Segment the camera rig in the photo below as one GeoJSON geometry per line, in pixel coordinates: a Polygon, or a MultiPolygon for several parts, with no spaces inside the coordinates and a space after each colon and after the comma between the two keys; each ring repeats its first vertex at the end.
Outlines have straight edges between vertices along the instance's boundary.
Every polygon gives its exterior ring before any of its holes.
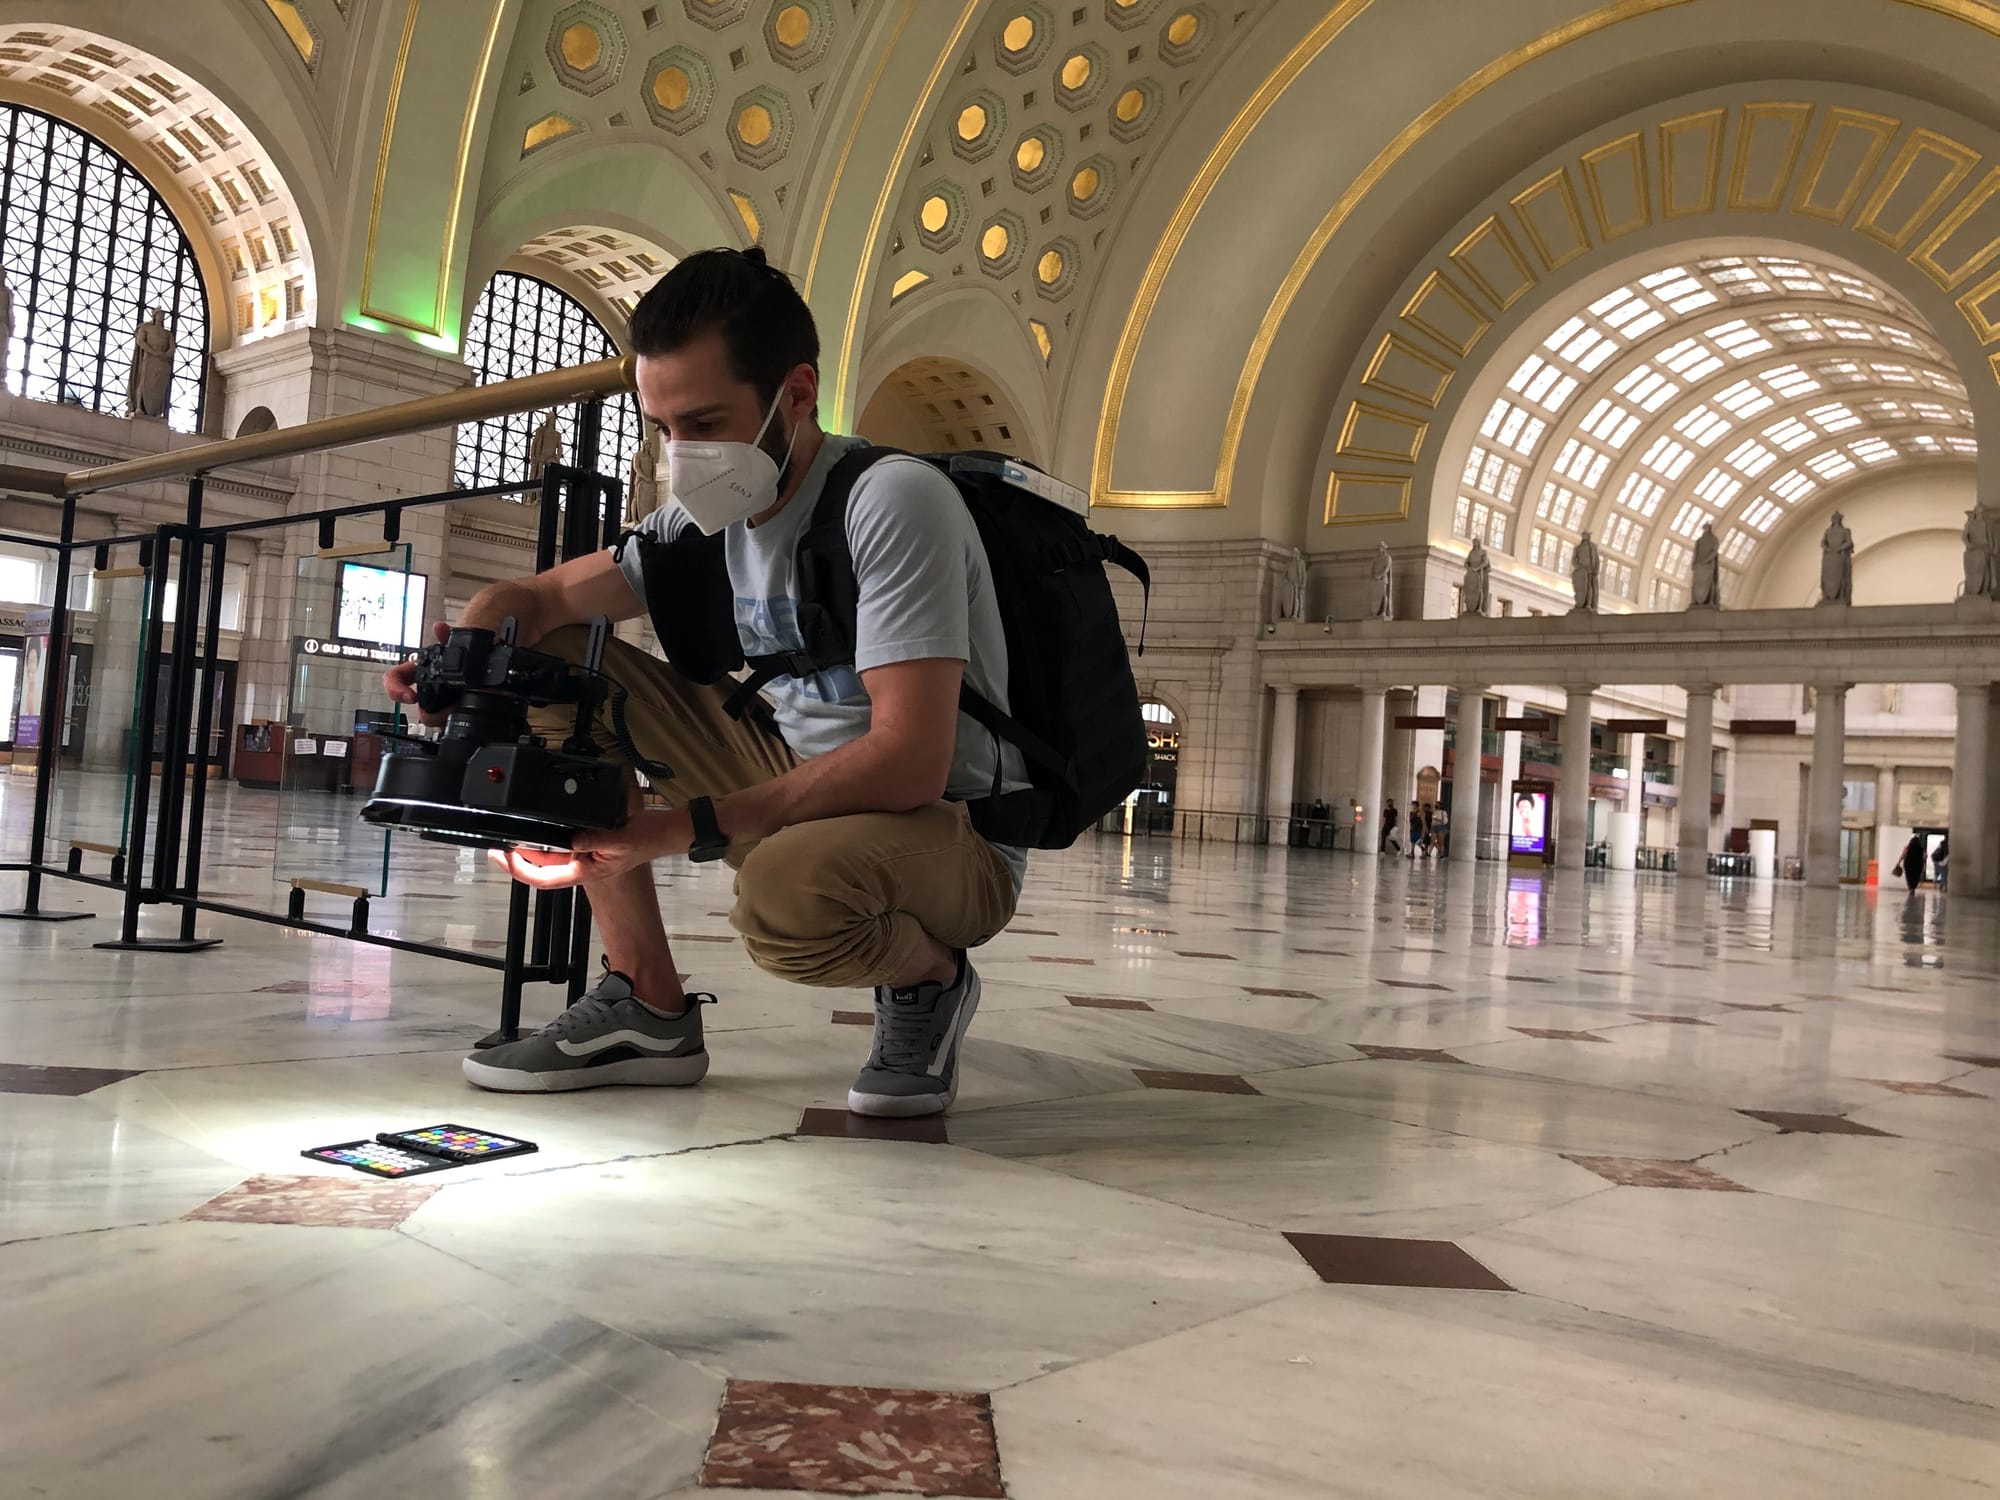
{"type": "Polygon", "coordinates": [[[414,687],[422,711],[447,716],[438,738],[395,733],[361,817],[372,824],[415,831],[425,839],[471,847],[527,846],[565,851],[580,830],[618,828],[629,815],[624,771],[600,756],[588,728],[610,689],[599,668],[609,625],[602,616],[592,622],[583,664],[515,644],[516,622],[510,616],[497,632],[461,626],[417,654],[414,687]],[[555,750],[531,731],[528,709],[562,704],[576,705],[573,733],[555,750]]]}

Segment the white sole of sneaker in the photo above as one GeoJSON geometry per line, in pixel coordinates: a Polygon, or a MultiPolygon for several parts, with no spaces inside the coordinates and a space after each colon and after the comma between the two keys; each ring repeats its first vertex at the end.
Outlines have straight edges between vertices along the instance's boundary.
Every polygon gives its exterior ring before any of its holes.
{"type": "Polygon", "coordinates": [[[700,1082],[708,1070],[709,1056],[705,1050],[685,1057],[628,1060],[592,1068],[569,1069],[539,1073],[495,1067],[470,1056],[462,1060],[462,1073],[471,1084],[485,1090],[503,1092],[563,1092],[610,1085],[686,1087],[700,1082]]]}
{"type": "Polygon", "coordinates": [[[960,1008],[953,1034],[949,1042],[949,1054],[953,1059],[953,1085],[944,1093],[923,1095],[895,1095],[871,1094],[851,1089],[848,1096],[848,1108],[851,1113],[882,1118],[909,1118],[942,1113],[956,1100],[956,1055],[979,1003],[981,988],[978,974],[968,968],[968,991],[960,1008]]]}

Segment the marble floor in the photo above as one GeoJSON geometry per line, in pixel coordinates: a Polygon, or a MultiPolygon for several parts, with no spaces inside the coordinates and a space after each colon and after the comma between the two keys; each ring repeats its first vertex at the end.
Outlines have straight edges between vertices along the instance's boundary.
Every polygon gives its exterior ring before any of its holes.
{"type": "MultiPolygon", "coordinates": [[[[708,1014],[713,1071],[698,1090],[483,1096],[463,1085],[457,1058],[495,1019],[496,979],[466,966],[218,917],[201,922],[224,946],[196,956],[95,951],[115,929],[108,893],[57,882],[49,899],[100,920],[0,929],[0,1496],[663,1500],[719,1492],[1012,1496],[1019,1500],[1302,1500],[1306,1497],[1948,1497],[2000,1491],[2000,908],[1963,899],[1609,874],[1549,879],[1336,855],[1104,839],[1034,861],[1017,924],[978,956],[987,995],[965,1049],[961,1100],[940,1131],[852,1131],[839,1104],[867,1045],[866,995],[795,990],[758,974],[728,937],[728,872],[680,867],[663,883],[682,968],[721,1000],[708,1014]],[[303,1148],[447,1120],[534,1139],[537,1153],[389,1183],[300,1158],[303,1148]]],[[[400,842],[387,859],[346,802],[221,790],[207,855],[212,890],[271,909],[294,874],[378,882],[373,925],[488,953],[502,931],[505,888],[469,856],[400,842]]],[[[74,778],[58,811],[62,837],[118,839],[114,802],[74,778]]],[[[0,860],[25,848],[25,782],[0,780],[0,860]]]]}

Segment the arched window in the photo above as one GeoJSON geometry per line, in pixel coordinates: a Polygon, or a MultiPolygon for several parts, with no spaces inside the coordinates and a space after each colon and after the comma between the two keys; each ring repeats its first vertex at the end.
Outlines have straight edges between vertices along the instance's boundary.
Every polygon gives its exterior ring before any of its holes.
{"type": "Polygon", "coordinates": [[[193,252],[168,208],[147,182],[107,145],[67,124],[28,108],[0,104],[0,270],[11,296],[13,335],[4,354],[7,389],[33,399],[63,402],[117,415],[125,413],[134,331],[148,308],[158,308],[172,332],[175,350],[167,421],[176,431],[195,432],[201,423],[209,343],[207,295],[193,252]]]}
{"type": "MultiPolygon", "coordinates": [[[[619,356],[615,340],[584,306],[555,287],[527,275],[502,271],[491,279],[468,321],[461,356],[482,385],[619,356]]],[[[525,472],[532,433],[547,413],[533,411],[461,425],[457,431],[456,478],[461,487],[477,487],[520,479],[525,472]]],[[[634,397],[625,393],[605,401],[598,470],[623,478],[640,443],[641,423],[634,397]]],[[[557,410],[566,458],[574,454],[575,404],[557,410]]]]}

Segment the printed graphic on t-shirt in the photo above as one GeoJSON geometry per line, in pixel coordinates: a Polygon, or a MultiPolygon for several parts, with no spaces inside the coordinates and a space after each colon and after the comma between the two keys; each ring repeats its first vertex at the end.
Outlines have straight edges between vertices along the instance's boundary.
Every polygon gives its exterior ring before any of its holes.
{"type": "MultiPolygon", "coordinates": [[[[789,596],[767,599],[739,597],[735,598],[735,614],[740,641],[746,656],[775,654],[802,650],[804,642],[797,616],[797,601],[789,596]]],[[[866,695],[858,674],[852,667],[836,667],[803,678],[780,677],[771,685],[777,692],[828,704],[852,704],[865,701],[866,695]]]]}

